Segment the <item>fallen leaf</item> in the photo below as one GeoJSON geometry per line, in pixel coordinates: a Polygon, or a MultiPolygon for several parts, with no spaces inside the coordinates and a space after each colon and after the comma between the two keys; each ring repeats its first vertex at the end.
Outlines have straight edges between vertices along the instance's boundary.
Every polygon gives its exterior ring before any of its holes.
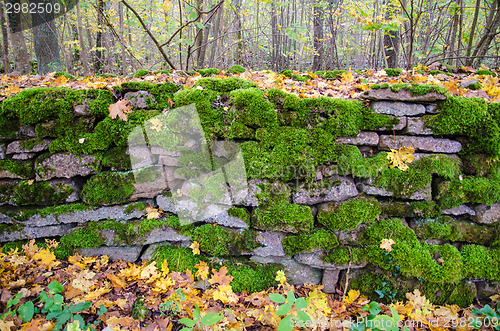
{"type": "Polygon", "coordinates": [[[396,244],[395,243],[393,239],[382,239],[382,241],[380,245],[380,248],[386,250],[387,252],[391,252],[392,250],[392,245],[396,244]]]}
{"type": "Polygon", "coordinates": [[[127,118],[126,113],[130,113],[132,110],[128,100],[124,100],[122,99],[113,104],[112,103],[109,107],[109,116],[111,119],[115,119],[117,117],[124,121],[127,121],[127,118]]]}

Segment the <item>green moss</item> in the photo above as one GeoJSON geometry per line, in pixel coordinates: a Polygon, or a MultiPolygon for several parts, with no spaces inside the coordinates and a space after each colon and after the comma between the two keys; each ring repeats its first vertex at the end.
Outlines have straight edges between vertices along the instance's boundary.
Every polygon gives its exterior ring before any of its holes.
{"type": "Polygon", "coordinates": [[[396,77],[401,75],[402,71],[402,69],[396,68],[385,68],[385,71],[388,77],[396,77]]]}
{"type": "Polygon", "coordinates": [[[482,69],[478,70],[473,74],[478,75],[489,75],[495,77],[497,77],[497,74],[492,71],[488,70],[487,70],[482,69]]]}
{"type": "Polygon", "coordinates": [[[412,96],[418,96],[423,95],[434,92],[439,94],[448,95],[448,93],[446,89],[440,86],[436,85],[411,84],[402,83],[392,84],[386,83],[381,84],[377,84],[371,85],[371,89],[383,89],[390,88],[394,92],[398,92],[403,89],[407,90],[411,92],[412,96]]]}
{"type": "Polygon", "coordinates": [[[10,224],[8,224],[0,223],[0,233],[8,232],[6,233],[17,232],[22,231],[24,229],[24,225],[20,223],[10,224]]]}
{"type": "Polygon", "coordinates": [[[158,109],[163,110],[164,108],[168,109],[171,108],[171,100],[173,100],[173,94],[179,90],[179,86],[173,83],[167,82],[168,83],[156,84],[145,81],[140,82],[125,82],[118,86],[113,87],[115,93],[119,93],[124,94],[127,92],[138,91],[146,91],[152,94],[154,98],[156,103],[148,103],[148,108],[154,109],[158,109]]]}
{"type": "Polygon", "coordinates": [[[364,158],[357,146],[349,145],[339,145],[335,146],[337,157],[333,159],[336,163],[337,167],[335,172],[340,175],[347,175],[351,174],[355,177],[364,178],[372,178],[378,175],[388,167],[387,152],[381,152],[373,157],[364,158]]]}
{"type": "Polygon", "coordinates": [[[293,80],[298,81],[306,81],[311,79],[313,78],[307,75],[299,75],[293,74],[295,75],[292,75],[293,80]]]}
{"type": "Polygon", "coordinates": [[[474,90],[478,90],[482,89],[482,85],[479,83],[472,83],[474,84],[470,84],[468,87],[469,89],[474,90]]]}
{"type": "Polygon", "coordinates": [[[457,207],[465,203],[479,203],[491,205],[492,204],[500,201],[500,180],[480,177],[469,177],[471,178],[455,179],[451,181],[446,181],[439,184],[436,198],[439,204],[440,208],[445,209],[457,207]]]}
{"type": "Polygon", "coordinates": [[[491,244],[497,241],[499,238],[500,232],[494,227],[483,226],[470,222],[459,222],[448,216],[445,216],[433,219],[421,219],[416,222],[416,227],[415,231],[418,236],[424,239],[440,239],[453,241],[466,242],[487,245],[491,244]]]}
{"type": "Polygon", "coordinates": [[[435,75],[434,76],[441,74],[447,75],[448,76],[452,76],[452,74],[448,72],[446,72],[439,70],[432,70],[428,73],[431,75],[435,75]]]}
{"type": "Polygon", "coordinates": [[[242,79],[234,77],[230,77],[225,79],[215,78],[202,78],[197,81],[195,85],[203,87],[205,89],[209,89],[221,93],[228,93],[234,90],[241,89],[245,89],[253,87],[257,87],[256,83],[242,79]]]}
{"type": "Polygon", "coordinates": [[[55,78],[57,78],[61,76],[65,76],[64,77],[69,79],[72,80],[76,78],[72,75],[66,72],[56,72],[54,75],[55,78]]]}
{"type": "Polygon", "coordinates": [[[250,216],[248,212],[245,208],[232,207],[228,209],[228,214],[231,216],[236,217],[242,220],[248,225],[250,225],[250,216]]]}
{"type": "Polygon", "coordinates": [[[388,219],[373,223],[366,227],[361,234],[360,243],[364,245],[368,260],[373,264],[381,268],[401,275],[405,277],[413,277],[420,278],[425,281],[436,283],[454,283],[463,278],[463,272],[461,255],[454,246],[448,245],[430,246],[417,240],[416,234],[399,219],[388,219]],[[392,239],[396,242],[392,247],[392,251],[388,253],[380,247],[382,239],[392,239]],[[439,258],[445,260],[442,264],[438,262],[439,258]]]}
{"type": "Polygon", "coordinates": [[[464,245],[460,250],[463,260],[464,276],[470,279],[485,278],[491,280],[500,280],[500,249],[496,248],[489,248],[477,245],[464,245]]]}
{"type": "Polygon", "coordinates": [[[42,217],[46,217],[50,215],[59,216],[57,215],[66,214],[76,211],[88,210],[92,208],[87,205],[80,203],[75,203],[73,204],[66,204],[55,206],[47,207],[39,209],[22,209],[16,212],[13,217],[17,220],[22,222],[26,220],[30,217],[34,215],[38,215],[42,217]]]}
{"type": "Polygon", "coordinates": [[[21,206],[28,205],[50,205],[61,204],[65,202],[68,197],[75,191],[71,186],[60,183],[55,185],[51,185],[47,182],[33,182],[25,180],[20,182],[18,186],[14,190],[14,199],[16,204],[21,206]]]}
{"type": "Polygon", "coordinates": [[[143,202],[138,202],[136,203],[132,203],[128,205],[125,209],[125,214],[130,214],[136,210],[141,210],[141,211],[145,209],[146,208],[146,204],[143,202]]]}
{"type": "Polygon", "coordinates": [[[470,98],[450,96],[447,100],[439,105],[440,114],[430,117],[426,120],[426,126],[430,127],[435,134],[440,135],[459,135],[468,137],[471,141],[469,144],[463,144],[462,153],[479,152],[496,155],[500,154],[500,131],[497,123],[493,120],[491,115],[487,110],[487,105],[484,99],[480,98],[470,98]]]}
{"type": "Polygon", "coordinates": [[[74,255],[74,252],[72,248],[64,245],[60,244],[53,251],[56,258],[60,260],[67,260],[70,256],[74,255]]]}
{"type": "Polygon", "coordinates": [[[136,71],[133,76],[135,78],[139,78],[147,75],[151,72],[149,70],[145,69],[140,69],[136,71]]]}
{"type": "Polygon", "coordinates": [[[358,265],[362,264],[366,262],[366,258],[362,249],[353,247],[342,247],[344,246],[335,248],[325,256],[324,261],[330,263],[344,266],[350,263],[354,265],[358,265]]]}
{"type": "Polygon", "coordinates": [[[101,161],[101,166],[106,168],[110,168],[110,170],[115,171],[124,171],[131,170],[131,162],[130,157],[127,153],[127,147],[123,146],[121,147],[117,147],[110,150],[105,153],[101,161]]]}
{"type": "Polygon", "coordinates": [[[98,247],[104,244],[104,239],[101,234],[90,227],[83,227],[75,230],[62,236],[60,240],[61,244],[67,247],[72,248],[76,247],[87,248],[93,248],[98,247]]]}
{"type": "Polygon", "coordinates": [[[280,72],[278,73],[281,74],[288,78],[291,78],[293,73],[293,70],[283,70],[280,72]]]}
{"type": "Polygon", "coordinates": [[[379,216],[381,212],[381,207],[377,200],[360,198],[355,198],[355,199],[339,204],[335,203],[329,204],[330,208],[324,210],[324,205],[319,211],[317,217],[319,222],[332,231],[343,231],[352,230],[358,227],[358,225],[364,222],[368,223],[376,220],[379,216]]]}
{"type": "Polygon", "coordinates": [[[16,175],[17,175],[22,178],[28,178],[32,176],[33,174],[33,163],[29,161],[11,160],[0,160],[0,170],[4,170],[16,175]]]}
{"type": "Polygon", "coordinates": [[[325,74],[325,71],[318,71],[314,72],[314,75],[321,76],[325,74]]]}
{"type": "Polygon", "coordinates": [[[125,202],[135,191],[133,183],[133,174],[131,173],[126,174],[109,172],[102,172],[91,177],[84,185],[81,194],[82,200],[88,204],[95,205],[119,203],[125,202]]]}
{"type": "Polygon", "coordinates": [[[306,252],[310,252],[316,249],[321,249],[327,251],[332,249],[338,245],[338,241],[336,236],[332,232],[325,230],[319,229],[315,229],[310,232],[306,233],[302,233],[298,235],[292,235],[286,236],[283,240],[283,247],[287,255],[292,256],[298,253],[306,252]]]}
{"type": "Polygon", "coordinates": [[[262,193],[257,195],[259,202],[259,207],[254,212],[252,219],[255,227],[258,228],[268,230],[274,229],[291,231],[296,232],[308,232],[312,230],[314,221],[311,209],[307,206],[303,206],[296,204],[291,204],[284,195],[272,195],[264,191],[262,193]]]}
{"type": "Polygon", "coordinates": [[[169,70],[157,70],[159,71],[155,71],[154,74],[156,75],[160,74],[164,74],[168,75],[172,72],[169,70]]]}
{"type": "Polygon", "coordinates": [[[335,70],[331,71],[327,71],[323,76],[324,79],[340,79],[342,74],[348,72],[345,70],[335,70]]]}
{"type": "Polygon", "coordinates": [[[412,217],[433,218],[437,217],[441,215],[441,210],[435,202],[425,201],[402,202],[394,201],[395,202],[382,203],[382,216],[403,217],[412,217]]]}
{"type": "Polygon", "coordinates": [[[202,75],[204,77],[208,77],[212,75],[215,75],[219,73],[219,70],[215,68],[208,68],[206,69],[197,69],[196,71],[202,75]]]}
{"type": "Polygon", "coordinates": [[[448,179],[456,179],[460,173],[460,160],[455,158],[444,155],[434,154],[420,159],[411,163],[408,169],[404,171],[397,168],[388,168],[382,172],[375,182],[376,186],[385,188],[390,191],[398,198],[402,197],[407,198],[417,191],[424,188],[430,184],[432,180],[432,175],[438,175],[448,179]]]}
{"type": "Polygon", "coordinates": [[[234,292],[239,293],[246,290],[248,294],[266,290],[276,285],[276,272],[282,269],[282,266],[276,264],[264,265],[243,261],[240,262],[231,262],[233,263],[225,262],[224,264],[227,268],[228,274],[234,277],[231,283],[232,288],[234,292]]]}
{"type": "Polygon", "coordinates": [[[226,73],[233,74],[242,73],[246,71],[246,69],[240,65],[232,65],[226,72],[226,73]]]}
{"type": "Polygon", "coordinates": [[[218,225],[214,226],[210,224],[204,224],[194,229],[191,235],[193,240],[199,242],[199,249],[213,256],[225,256],[240,252],[239,250],[248,251],[259,246],[255,242],[255,238],[256,234],[252,231],[246,230],[240,234],[218,225]]]}
{"type": "Polygon", "coordinates": [[[230,99],[236,110],[234,114],[234,120],[238,121],[247,126],[252,128],[269,127],[273,127],[277,126],[277,116],[273,106],[265,97],[263,92],[256,88],[248,88],[246,89],[241,89],[235,90],[230,93],[230,99]]]}
{"type": "Polygon", "coordinates": [[[207,262],[207,259],[200,255],[193,255],[192,251],[188,248],[182,247],[175,247],[168,245],[161,245],[156,248],[152,256],[152,261],[155,261],[157,268],[161,269],[164,260],[168,263],[168,267],[170,271],[173,271],[185,273],[189,269],[194,274],[197,270],[194,266],[201,261],[207,262]]]}

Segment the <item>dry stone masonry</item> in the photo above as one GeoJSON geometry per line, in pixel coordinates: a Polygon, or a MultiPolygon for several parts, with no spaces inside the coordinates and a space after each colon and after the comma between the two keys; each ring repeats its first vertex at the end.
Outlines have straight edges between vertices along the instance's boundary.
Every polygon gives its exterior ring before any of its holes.
{"type": "Polygon", "coordinates": [[[235,263],[229,272],[243,272],[235,266],[248,265],[245,272],[258,271],[254,276],[271,275],[263,286],[273,285],[274,270],[283,269],[294,283],[323,283],[325,292],[333,292],[347,283],[376,298],[377,293],[397,297],[411,288],[420,288],[432,302],[469,305],[475,297],[487,298],[500,282],[500,162],[499,107],[481,100],[453,97],[434,86],[407,85],[377,86],[361,95],[361,100],[301,99],[278,90],[259,91],[253,83],[233,78],[225,79],[201,78],[193,89],[179,91],[175,84],[125,83],[113,91],[99,90],[75,91],[63,88],[31,89],[6,99],[0,104],[0,243],[57,237],[62,242],[56,253],[63,257],[76,252],[87,255],[106,255],[131,261],[166,258],[173,269],[181,259],[186,266],[197,257],[187,248],[196,240],[206,260],[235,263]],[[192,206],[175,204],[169,186],[150,165],[153,158],[160,169],[170,169],[179,180],[189,178],[195,169],[196,158],[185,160],[181,154],[169,152],[161,146],[128,146],[128,136],[133,129],[169,109],[169,100],[174,100],[174,108],[195,103],[206,137],[210,143],[214,164],[227,162],[233,152],[224,146],[223,141],[238,141],[244,157],[248,187],[244,194],[234,192],[238,204],[228,209],[213,206],[211,215],[194,224],[182,224],[176,215],[192,206]],[[406,171],[389,167],[387,153],[402,147],[414,147],[415,159],[406,171]],[[108,118],[108,108],[117,98],[129,99],[133,108],[126,121],[108,118]],[[380,248],[381,239],[395,240],[391,253],[380,248]],[[160,218],[148,217],[148,207],[161,209],[160,218]],[[138,182],[137,178],[150,178],[145,182],[138,182]]]}

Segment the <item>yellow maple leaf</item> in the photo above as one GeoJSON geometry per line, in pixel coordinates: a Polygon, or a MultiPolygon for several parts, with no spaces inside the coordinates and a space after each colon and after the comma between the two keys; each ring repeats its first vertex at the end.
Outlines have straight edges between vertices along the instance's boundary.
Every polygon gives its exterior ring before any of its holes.
{"type": "Polygon", "coordinates": [[[169,277],[165,277],[161,279],[156,281],[154,284],[153,291],[157,293],[164,293],[170,290],[171,287],[175,285],[175,281],[169,277]]]}
{"type": "Polygon", "coordinates": [[[200,253],[199,247],[199,243],[196,241],[194,241],[192,245],[188,247],[192,249],[194,255],[199,255],[200,253]]]}
{"type": "Polygon", "coordinates": [[[214,291],[212,296],[214,300],[219,300],[225,304],[237,303],[239,301],[238,296],[234,293],[230,284],[225,284],[223,285],[219,285],[216,291],[214,291]]]}
{"type": "Polygon", "coordinates": [[[61,86],[67,84],[69,80],[70,79],[62,75],[60,75],[54,82],[52,85],[55,86],[61,86]]]}
{"type": "Polygon", "coordinates": [[[428,315],[432,309],[432,305],[428,299],[427,300],[425,296],[422,296],[419,290],[415,289],[413,293],[408,293],[407,292],[406,297],[409,301],[409,305],[410,303],[415,309],[417,316],[422,315],[428,315]]]}
{"type": "Polygon", "coordinates": [[[348,293],[348,294],[344,301],[349,304],[354,302],[360,295],[360,291],[359,290],[355,290],[351,289],[348,293]]]}
{"type": "Polygon", "coordinates": [[[154,118],[149,121],[149,122],[151,125],[150,129],[153,130],[157,131],[155,132],[160,132],[162,128],[163,125],[160,119],[156,118],[154,118]]]}
{"type": "Polygon", "coordinates": [[[91,280],[95,277],[96,273],[86,269],[85,269],[78,274],[76,278],[72,281],[71,285],[75,288],[80,290],[84,292],[89,292],[94,285],[95,284],[93,280],[91,280]]]}
{"type": "Polygon", "coordinates": [[[412,147],[402,147],[397,150],[391,149],[387,156],[389,163],[390,168],[396,167],[401,170],[404,171],[408,169],[408,163],[412,163],[415,158],[413,154],[416,150],[412,147]]]}
{"type": "Polygon", "coordinates": [[[49,271],[53,266],[57,265],[53,262],[56,260],[54,253],[46,249],[41,249],[40,251],[36,253],[33,257],[33,259],[38,260],[41,266],[42,265],[48,267],[49,271]]]}
{"type": "Polygon", "coordinates": [[[150,264],[143,268],[143,269],[140,274],[140,279],[144,279],[143,280],[147,279],[151,281],[153,281],[160,276],[158,275],[160,274],[157,273],[156,262],[151,262],[150,264]]]}
{"type": "Polygon", "coordinates": [[[208,278],[209,272],[209,267],[207,263],[203,261],[199,261],[199,263],[195,265],[195,269],[196,267],[198,269],[195,275],[198,279],[204,280],[208,278]]]}
{"type": "Polygon", "coordinates": [[[150,207],[146,207],[145,210],[147,214],[147,219],[158,219],[160,216],[161,209],[157,209],[152,207],[153,206],[148,206],[150,207]]]}
{"type": "Polygon", "coordinates": [[[354,81],[354,77],[352,72],[350,69],[349,72],[344,72],[341,74],[342,78],[341,79],[341,83],[345,84],[349,84],[353,82],[354,81]]]}
{"type": "Polygon", "coordinates": [[[395,244],[394,240],[390,239],[382,239],[380,246],[380,248],[386,250],[387,252],[391,252],[392,250],[392,245],[395,244]]]}
{"type": "Polygon", "coordinates": [[[275,280],[280,282],[281,285],[285,284],[287,280],[286,276],[283,270],[279,270],[278,272],[277,270],[277,275],[275,279],[275,280]]]}

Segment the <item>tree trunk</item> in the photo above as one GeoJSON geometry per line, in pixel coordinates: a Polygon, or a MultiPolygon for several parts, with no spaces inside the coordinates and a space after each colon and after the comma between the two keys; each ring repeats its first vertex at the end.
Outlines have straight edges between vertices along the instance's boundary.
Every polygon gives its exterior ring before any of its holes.
{"type": "MultiPolygon", "coordinates": [[[[124,34],[124,30],[123,9],[123,3],[119,1],[118,5],[119,23],[119,36],[122,42],[125,43],[124,34]]],[[[119,70],[120,75],[125,75],[126,73],[127,56],[125,51],[125,47],[126,46],[122,45],[121,50],[121,64],[119,70]]]]}
{"type": "Polygon", "coordinates": [[[88,64],[87,52],[84,41],[83,35],[82,20],[80,11],[80,7],[79,3],[76,4],[77,14],[78,34],[79,34],[80,56],[82,61],[83,67],[83,71],[84,75],[88,75],[89,71],[88,64]]]}
{"type": "MultiPolygon", "coordinates": [[[[400,37],[400,32],[391,30],[384,33],[384,44],[385,56],[387,60],[387,68],[398,68],[398,57],[400,37]]],[[[396,14],[397,9],[394,3],[390,0],[386,2],[386,11],[385,15],[387,20],[392,19],[396,14]]]]}
{"type": "Polygon", "coordinates": [[[473,56],[476,57],[476,66],[479,66],[484,58],[494,37],[497,33],[497,30],[500,24],[500,11],[499,0],[494,0],[488,21],[489,21],[485,29],[483,36],[480,41],[475,50],[473,56]]]}
{"type": "Polygon", "coordinates": [[[314,54],[313,58],[312,71],[317,71],[320,69],[323,57],[323,20],[324,12],[322,7],[320,1],[316,1],[313,8],[313,42],[314,54]]]}
{"type": "MultiPolygon", "coordinates": [[[[23,31],[20,29],[21,23],[21,16],[18,12],[17,14],[12,11],[7,16],[8,20],[9,30],[11,34],[10,38],[11,40],[14,66],[14,70],[20,74],[29,74],[30,72],[29,58],[26,45],[23,31]]],[[[15,0],[5,0],[11,4],[15,4],[15,0]]]]}
{"type": "Polygon", "coordinates": [[[5,18],[4,7],[4,3],[0,4],[0,10],[1,20],[0,22],[2,26],[3,47],[0,46],[1,48],[2,61],[4,72],[7,73],[11,72],[12,70],[8,57],[8,41],[9,41],[6,22],[5,18]]]}
{"type": "Polygon", "coordinates": [[[102,33],[104,21],[103,15],[104,11],[104,0],[97,0],[97,20],[98,28],[96,38],[96,56],[95,69],[95,73],[101,73],[102,69],[103,62],[102,41],[102,33]]]}
{"type": "Polygon", "coordinates": [[[466,56],[467,58],[465,64],[465,65],[470,66],[472,65],[473,60],[474,59],[470,57],[472,50],[473,41],[479,13],[480,9],[480,4],[481,0],[477,0],[476,3],[474,15],[471,27],[468,44],[466,52],[466,56]]]}
{"type": "Polygon", "coordinates": [[[211,48],[209,60],[209,65],[210,67],[214,67],[215,65],[214,61],[216,53],[219,48],[217,46],[223,42],[218,40],[220,34],[221,26],[221,22],[223,21],[224,11],[224,5],[221,5],[217,11],[217,16],[215,24],[213,28],[213,35],[214,41],[211,48]]]}
{"type": "MultiPolygon", "coordinates": [[[[37,60],[37,70],[40,76],[49,72],[61,70],[60,49],[59,49],[57,33],[54,21],[54,17],[52,13],[43,12],[39,12],[31,14],[33,29],[34,48],[37,60]]],[[[39,0],[30,0],[30,3],[38,4],[39,0]]]]}

